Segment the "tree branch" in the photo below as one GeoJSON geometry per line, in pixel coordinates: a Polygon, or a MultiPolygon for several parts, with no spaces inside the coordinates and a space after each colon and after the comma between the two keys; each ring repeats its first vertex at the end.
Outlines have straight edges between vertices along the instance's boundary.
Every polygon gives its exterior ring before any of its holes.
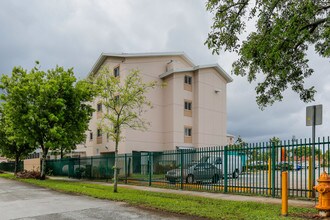
{"type": "Polygon", "coordinates": [[[234,7],[239,5],[243,5],[243,9],[245,6],[249,1],[250,0],[246,0],[242,2],[238,2],[229,6],[224,9],[219,11],[221,13],[225,12],[234,7]]]}
{"type": "Polygon", "coordinates": [[[328,18],[320,19],[312,23],[306,25],[299,30],[301,31],[305,29],[312,28],[310,29],[310,33],[311,33],[315,30],[317,26],[321,24],[326,22],[326,21],[330,19],[327,17],[328,18]]]}

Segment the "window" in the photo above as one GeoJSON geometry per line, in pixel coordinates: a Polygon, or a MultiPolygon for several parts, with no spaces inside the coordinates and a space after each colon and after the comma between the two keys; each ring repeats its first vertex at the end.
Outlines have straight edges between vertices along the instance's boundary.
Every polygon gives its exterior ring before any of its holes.
{"type": "Polygon", "coordinates": [[[192,92],[192,76],[186,75],[184,77],[184,90],[192,92]]]}
{"type": "Polygon", "coordinates": [[[93,140],[93,132],[90,132],[90,140],[93,140]]]}
{"type": "Polygon", "coordinates": [[[192,102],[190,101],[184,101],[184,109],[187,110],[192,110],[192,102]]]}
{"type": "Polygon", "coordinates": [[[191,85],[192,83],[192,77],[191,76],[185,75],[184,82],[186,84],[187,84],[191,85]]]}
{"type": "Polygon", "coordinates": [[[102,105],[103,104],[99,103],[97,105],[97,112],[102,112],[102,105]]]}
{"type": "Polygon", "coordinates": [[[115,77],[119,77],[120,75],[120,73],[119,66],[115,68],[114,69],[114,75],[115,77]]]}
{"type": "Polygon", "coordinates": [[[192,117],[192,101],[188,100],[184,100],[184,116],[191,117],[192,117]]]}
{"type": "Polygon", "coordinates": [[[184,130],[185,136],[187,137],[191,137],[192,135],[192,128],[185,127],[184,130]]]}
{"type": "Polygon", "coordinates": [[[102,131],[103,130],[99,129],[97,131],[97,137],[101,137],[102,135],[102,131]]]}
{"type": "Polygon", "coordinates": [[[187,126],[187,128],[185,125],[184,130],[184,143],[192,143],[192,128],[187,126]]]}

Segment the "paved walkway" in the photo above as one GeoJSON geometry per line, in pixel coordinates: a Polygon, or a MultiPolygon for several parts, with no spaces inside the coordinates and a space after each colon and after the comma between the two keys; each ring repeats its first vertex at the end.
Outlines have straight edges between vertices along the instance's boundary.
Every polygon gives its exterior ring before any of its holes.
{"type": "Polygon", "coordinates": [[[173,214],[166,212],[154,211],[132,207],[126,203],[91,198],[91,197],[66,194],[16,181],[0,178],[0,219],[3,220],[15,219],[34,220],[71,220],[75,219],[84,220],[100,219],[109,220],[164,220],[181,219],[188,220],[193,218],[185,216],[173,214]]]}
{"type": "MultiPolygon", "coordinates": [[[[237,201],[250,201],[263,203],[274,204],[280,204],[282,203],[281,199],[259,196],[248,196],[228,194],[218,193],[203,192],[191,191],[179,190],[159,188],[153,187],[139,186],[131,185],[119,184],[120,187],[122,187],[140,190],[147,191],[167,193],[172,193],[186,195],[190,195],[203,197],[217,199],[237,201]]],[[[289,202],[289,207],[292,206],[312,208],[316,205],[315,201],[299,200],[295,200],[291,199],[287,202],[289,202]]],[[[81,180],[65,178],[66,177],[49,177],[52,179],[58,179],[74,181],[81,181],[81,180]]],[[[105,185],[110,185],[110,183],[101,182],[85,181],[83,182],[87,182],[105,185]]]]}

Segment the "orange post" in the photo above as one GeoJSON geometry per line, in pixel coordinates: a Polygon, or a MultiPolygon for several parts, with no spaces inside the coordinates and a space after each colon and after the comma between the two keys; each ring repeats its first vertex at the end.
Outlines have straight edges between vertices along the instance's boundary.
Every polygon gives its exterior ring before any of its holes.
{"type": "Polygon", "coordinates": [[[282,173],[282,210],[281,212],[282,216],[287,216],[288,214],[288,173],[289,172],[285,171],[283,172],[282,173]]]}

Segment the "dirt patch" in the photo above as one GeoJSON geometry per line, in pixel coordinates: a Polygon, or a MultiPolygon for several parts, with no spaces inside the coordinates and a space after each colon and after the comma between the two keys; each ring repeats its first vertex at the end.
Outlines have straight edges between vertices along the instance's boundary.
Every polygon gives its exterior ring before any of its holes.
{"type": "Polygon", "coordinates": [[[319,216],[318,214],[312,213],[298,213],[300,214],[292,213],[294,214],[289,214],[289,217],[295,217],[301,219],[321,219],[328,220],[330,219],[328,216],[327,218],[319,216]]]}

